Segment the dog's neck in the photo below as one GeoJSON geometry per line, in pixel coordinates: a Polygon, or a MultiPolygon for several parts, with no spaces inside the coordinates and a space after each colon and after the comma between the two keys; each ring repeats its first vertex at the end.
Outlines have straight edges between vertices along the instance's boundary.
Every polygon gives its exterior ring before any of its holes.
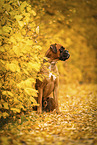
{"type": "Polygon", "coordinates": [[[49,64],[54,66],[55,64],[56,66],[57,60],[51,60],[50,58],[46,57],[43,59],[43,63],[47,63],[45,62],[51,63],[49,64]]]}
{"type": "Polygon", "coordinates": [[[59,75],[56,63],[58,62],[56,60],[51,60],[51,59],[46,57],[43,60],[44,65],[46,64],[46,66],[49,69],[49,72],[52,72],[52,71],[58,75],[59,75]],[[46,63],[47,63],[47,64],[46,63]]]}

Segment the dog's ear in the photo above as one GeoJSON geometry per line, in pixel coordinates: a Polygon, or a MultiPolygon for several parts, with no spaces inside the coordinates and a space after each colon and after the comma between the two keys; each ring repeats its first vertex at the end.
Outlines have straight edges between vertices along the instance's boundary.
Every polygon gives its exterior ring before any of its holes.
{"type": "Polygon", "coordinates": [[[54,45],[53,43],[50,47],[50,49],[53,51],[51,52],[57,53],[56,42],[54,45]]]}

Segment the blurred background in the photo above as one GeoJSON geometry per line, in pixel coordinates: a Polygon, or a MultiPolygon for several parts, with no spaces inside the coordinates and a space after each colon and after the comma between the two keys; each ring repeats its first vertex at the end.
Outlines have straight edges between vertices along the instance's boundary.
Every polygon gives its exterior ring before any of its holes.
{"type": "Polygon", "coordinates": [[[67,83],[79,82],[80,83],[97,83],[97,31],[97,2],[94,0],[73,0],[75,1],[69,0],[51,0],[53,1],[45,0],[38,1],[34,0],[36,1],[31,1],[33,7],[36,12],[37,12],[36,21],[37,26],[39,26],[39,35],[37,39],[37,41],[42,47],[44,51],[43,53],[48,49],[50,44],[57,43],[59,43],[63,45],[70,53],[70,59],[65,62],[59,62],[58,64],[60,75],[60,80],[67,83]]]}

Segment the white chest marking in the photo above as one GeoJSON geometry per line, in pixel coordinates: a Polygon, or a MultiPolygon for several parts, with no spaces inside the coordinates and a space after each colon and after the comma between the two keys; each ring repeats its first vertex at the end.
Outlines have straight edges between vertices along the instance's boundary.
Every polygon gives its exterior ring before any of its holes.
{"type": "Polygon", "coordinates": [[[51,64],[49,67],[49,78],[50,80],[52,76],[54,81],[56,79],[56,77],[51,71],[51,64]]]}
{"type": "Polygon", "coordinates": [[[53,80],[57,79],[56,78],[56,76],[50,72],[49,74],[49,78],[51,78],[51,76],[53,76],[53,80]]]}

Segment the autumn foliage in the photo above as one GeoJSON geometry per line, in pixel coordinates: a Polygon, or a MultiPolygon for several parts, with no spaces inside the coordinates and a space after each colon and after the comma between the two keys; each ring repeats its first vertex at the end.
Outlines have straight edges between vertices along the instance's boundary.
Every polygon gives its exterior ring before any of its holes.
{"type": "Polygon", "coordinates": [[[23,110],[25,111],[30,108],[37,104],[34,98],[33,97],[37,96],[37,92],[34,88],[34,85],[37,73],[39,71],[40,65],[40,61],[39,52],[41,51],[41,47],[35,43],[35,37],[37,37],[38,33],[38,29],[34,21],[34,17],[36,16],[36,13],[26,1],[22,2],[15,0],[7,1],[5,2],[4,0],[0,2],[0,14],[1,18],[0,27],[1,27],[0,32],[0,46],[1,44],[0,51],[0,75],[1,73],[0,80],[0,111],[0,117],[4,117],[5,118],[15,113],[20,113],[22,109],[23,110]]]}
{"type": "MultiPolygon", "coordinates": [[[[21,0],[0,0],[0,70],[0,145],[7,145],[11,144],[16,145],[26,145],[30,144],[37,145],[42,145],[47,144],[54,145],[63,145],[67,144],[76,145],[80,144],[95,145],[97,144],[97,82],[97,20],[97,3],[95,0],[89,1],[91,0],[77,0],[73,1],[69,0],[55,0],[50,1],[48,0],[27,0],[29,1],[21,0]],[[40,69],[41,63],[44,55],[50,45],[55,43],[58,43],[63,45],[70,52],[70,57],[67,61],[63,62],[59,61],[57,64],[59,72],[59,104],[60,112],[58,115],[55,110],[53,112],[44,112],[40,115],[33,111],[33,107],[38,105],[35,98],[38,92],[35,88],[35,82],[37,77],[37,73],[40,69]]],[[[46,111],[50,110],[52,106],[50,100],[47,100],[50,105],[45,108],[46,111]]]]}

